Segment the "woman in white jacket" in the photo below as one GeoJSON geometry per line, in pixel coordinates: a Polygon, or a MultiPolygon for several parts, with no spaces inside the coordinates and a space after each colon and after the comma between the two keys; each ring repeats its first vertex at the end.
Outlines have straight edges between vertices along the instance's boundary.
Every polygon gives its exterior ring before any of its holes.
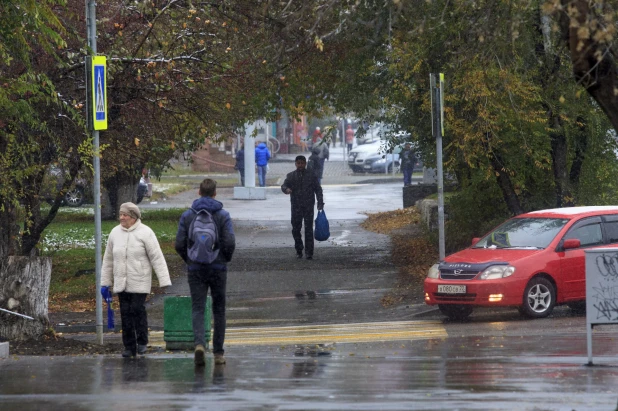
{"type": "Polygon", "coordinates": [[[148,341],[148,332],[147,315],[144,303],[147,296],[151,291],[152,273],[154,269],[161,287],[171,286],[171,282],[166,262],[155,234],[149,227],[141,223],[141,214],[139,209],[134,203],[123,203],[119,211],[119,225],[112,229],[109,235],[102,265],[101,286],[113,287],[113,292],[118,294],[121,316],[123,342],[124,346],[123,357],[130,357],[146,353],[148,341]]]}

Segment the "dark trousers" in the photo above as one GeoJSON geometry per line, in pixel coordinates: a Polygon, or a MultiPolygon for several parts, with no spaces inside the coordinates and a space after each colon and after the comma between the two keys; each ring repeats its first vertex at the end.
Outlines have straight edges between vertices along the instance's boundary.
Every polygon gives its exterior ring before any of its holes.
{"type": "Polygon", "coordinates": [[[305,243],[304,245],[305,255],[309,256],[313,256],[314,246],[313,226],[314,210],[314,204],[300,206],[296,205],[292,205],[291,219],[292,229],[292,233],[295,243],[295,248],[298,254],[303,252],[303,243],[301,233],[301,229],[304,220],[305,234],[305,243]]]}
{"type": "Polygon", "coordinates": [[[148,341],[148,332],[147,313],[144,304],[148,294],[122,292],[117,294],[119,299],[122,327],[122,338],[125,349],[130,350],[135,354],[137,349],[137,344],[142,345],[147,345],[148,341]]]}
{"type": "Polygon", "coordinates": [[[412,168],[407,167],[402,169],[404,182],[404,185],[407,186],[411,184],[411,179],[413,172],[413,168],[412,168]]]}
{"type": "Polygon", "coordinates": [[[192,301],[192,322],[195,346],[202,345],[206,347],[205,339],[204,316],[207,296],[209,288],[212,299],[212,308],[214,320],[213,345],[213,354],[224,354],[223,346],[225,337],[226,323],[225,304],[226,306],[226,291],[227,271],[223,270],[215,270],[208,266],[204,266],[202,270],[188,270],[188,280],[192,301]]]}
{"type": "Polygon", "coordinates": [[[245,182],[245,169],[243,168],[238,170],[240,174],[241,183],[241,187],[242,185],[244,188],[245,182]]]}

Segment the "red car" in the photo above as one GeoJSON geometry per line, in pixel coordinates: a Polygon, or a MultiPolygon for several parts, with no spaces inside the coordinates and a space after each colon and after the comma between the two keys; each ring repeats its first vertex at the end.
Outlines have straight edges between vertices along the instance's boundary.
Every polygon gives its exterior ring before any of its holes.
{"type": "Polygon", "coordinates": [[[515,306],[526,316],[537,318],[549,316],[556,304],[568,304],[571,308],[580,309],[585,306],[585,250],[597,247],[618,247],[618,206],[598,206],[594,207],[576,207],[542,210],[523,214],[508,220],[480,239],[474,238],[471,247],[450,255],[430,269],[424,283],[425,302],[430,305],[437,305],[442,313],[452,319],[463,319],[470,315],[475,307],[515,306]]]}

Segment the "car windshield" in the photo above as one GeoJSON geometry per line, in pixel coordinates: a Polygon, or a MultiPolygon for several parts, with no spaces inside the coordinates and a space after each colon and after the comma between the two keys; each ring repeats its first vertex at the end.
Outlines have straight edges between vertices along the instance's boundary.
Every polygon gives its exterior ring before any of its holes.
{"type": "Polygon", "coordinates": [[[568,221],[568,219],[554,218],[516,218],[507,221],[487,235],[474,245],[473,248],[520,248],[541,249],[546,248],[568,221]]]}

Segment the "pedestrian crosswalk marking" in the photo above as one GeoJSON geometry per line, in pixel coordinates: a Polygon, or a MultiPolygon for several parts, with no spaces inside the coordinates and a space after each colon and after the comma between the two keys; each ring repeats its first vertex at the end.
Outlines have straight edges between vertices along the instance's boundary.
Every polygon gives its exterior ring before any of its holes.
{"type": "Polygon", "coordinates": [[[407,340],[414,340],[446,337],[447,334],[441,322],[423,321],[402,321],[400,322],[381,322],[346,324],[273,327],[229,328],[226,333],[225,345],[259,345],[348,343],[407,340]]]}
{"type": "MultiPolygon", "coordinates": [[[[447,333],[441,322],[431,321],[399,321],[395,322],[382,322],[289,326],[267,327],[233,327],[226,330],[225,346],[260,345],[264,346],[273,345],[307,344],[352,343],[411,340],[418,340],[447,337],[447,333]]],[[[150,336],[150,345],[155,346],[165,346],[163,331],[151,331],[150,336]]]]}

